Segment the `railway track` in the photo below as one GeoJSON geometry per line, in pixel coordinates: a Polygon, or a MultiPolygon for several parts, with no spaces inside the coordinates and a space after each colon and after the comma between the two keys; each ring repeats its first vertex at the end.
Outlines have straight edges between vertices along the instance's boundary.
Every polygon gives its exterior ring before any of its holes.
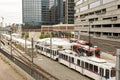
{"type": "MultiPolygon", "coordinates": [[[[37,74],[38,72],[38,74],[43,76],[48,80],[59,80],[59,79],[55,77],[41,68],[39,67],[41,66],[39,66],[34,63],[27,57],[17,48],[13,45],[12,44],[12,49],[13,49],[15,50],[11,52],[15,54],[11,55],[16,59],[17,59],[30,68],[31,68],[31,76],[35,75],[34,74],[34,72],[35,70],[37,74]]],[[[7,44],[7,41],[2,39],[1,38],[2,42],[3,42],[7,44]]],[[[6,50],[4,51],[9,52],[9,50],[5,49],[5,46],[3,50],[6,50]]],[[[6,45],[9,46],[11,45],[6,45]]],[[[13,58],[13,60],[14,60],[14,59],[13,58]]]]}

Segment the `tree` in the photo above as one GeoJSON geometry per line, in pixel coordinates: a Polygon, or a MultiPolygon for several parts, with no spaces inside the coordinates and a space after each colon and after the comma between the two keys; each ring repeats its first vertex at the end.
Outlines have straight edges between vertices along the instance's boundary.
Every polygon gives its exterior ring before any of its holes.
{"type": "Polygon", "coordinates": [[[41,39],[45,38],[45,35],[43,34],[41,34],[39,38],[41,39]]]}
{"type": "Polygon", "coordinates": [[[25,33],[25,37],[26,39],[29,38],[29,33],[27,33],[29,32],[25,33]]]}
{"type": "Polygon", "coordinates": [[[50,34],[48,32],[45,36],[45,38],[50,38],[50,34]]]}
{"type": "Polygon", "coordinates": [[[66,36],[71,37],[73,35],[70,33],[66,33],[66,36]]]}
{"type": "Polygon", "coordinates": [[[22,34],[22,38],[27,38],[25,39],[29,38],[29,33],[27,32],[23,32],[22,34]]]}

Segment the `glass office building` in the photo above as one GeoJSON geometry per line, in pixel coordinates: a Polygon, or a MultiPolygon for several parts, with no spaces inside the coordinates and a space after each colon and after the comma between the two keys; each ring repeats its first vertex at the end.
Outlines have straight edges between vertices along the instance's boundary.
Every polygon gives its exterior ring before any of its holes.
{"type": "Polygon", "coordinates": [[[22,8],[23,16],[22,14],[23,18],[23,23],[26,23],[27,24],[36,26],[45,25],[57,24],[61,22],[62,22],[63,14],[63,0],[22,0],[22,8]]]}
{"type": "Polygon", "coordinates": [[[74,24],[74,0],[64,0],[64,16],[65,16],[64,20],[66,24],[74,24]]]}

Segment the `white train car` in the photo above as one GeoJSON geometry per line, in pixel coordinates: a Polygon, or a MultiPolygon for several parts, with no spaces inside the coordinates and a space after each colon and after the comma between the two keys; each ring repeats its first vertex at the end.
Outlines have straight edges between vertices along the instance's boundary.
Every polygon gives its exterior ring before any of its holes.
{"type": "Polygon", "coordinates": [[[35,45],[36,48],[38,52],[42,54],[55,60],[57,60],[59,56],[58,51],[60,50],[67,49],[71,49],[71,45],[73,44],[69,43],[69,41],[66,41],[62,39],[58,38],[52,38],[50,41],[50,38],[46,38],[38,40],[36,44],[35,45]],[[52,46],[51,44],[52,42],[52,46]]]}
{"type": "Polygon", "coordinates": [[[53,59],[53,60],[57,60],[59,56],[58,54],[58,50],[60,49],[54,48],[51,49],[50,46],[46,45],[48,46],[44,46],[40,44],[36,44],[35,47],[37,49],[37,53],[38,52],[44,55],[53,59]]]}
{"type": "Polygon", "coordinates": [[[69,67],[70,68],[71,68],[81,73],[82,74],[87,76],[96,80],[115,80],[115,72],[116,74],[115,68],[115,64],[109,63],[103,59],[98,58],[94,57],[89,57],[79,56],[74,52],[70,50],[62,50],[64,51],[59,51],[59,57],[58,61],[63,64],[69,67]]]}
{"type": "Polygon", "coordinates": [[[8,43],[9,44],[10,44],[12,40],[12,44],[17,45],[15,46],[20,46],[25,49],[25,47],[28,49],[32,48],[31,45],[32,44],[31,41],[26,41],[28,40],[25,41],[24,39],[20,38],[18,38],[14,36],[7,34],[2,34],[2,38],[4,38],[8,43]],[[10,40],[11,40],[11,41],[10,42],[10,40]]]}

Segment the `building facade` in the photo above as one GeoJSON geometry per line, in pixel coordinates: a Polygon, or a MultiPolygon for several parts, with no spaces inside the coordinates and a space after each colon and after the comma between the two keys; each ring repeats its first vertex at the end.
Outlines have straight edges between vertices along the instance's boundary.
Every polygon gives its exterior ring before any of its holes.
{"type": "Polygon", "coordinates": [[[46,25],[56,24],[62,22],[63,14],[63,0],[22,0],[22,5],[23,19],[23,23],[24,23],[35,26],[40,26],[45,24],[46,25]]]}
{"type": "Polygon", "coordinates": [[[77,37],[80,38],[83,36],[91,36],[93,38],[102,39],[107,40],[120,41],[120,0],[75,0],[75,16],[74,14],[75,20],[75,26],[76,26],[75,28],[76,34],[80,34],[81,35],[77,37]]]}
{"type": "Polygon", "coordinates": [[[63,8],[64,16],[64,23],[69,24],[74,24],[74,11],[75,13],[74,9],[75,3],[74,5],[74,0],[64,0],[64,10],[63,8]]]}

